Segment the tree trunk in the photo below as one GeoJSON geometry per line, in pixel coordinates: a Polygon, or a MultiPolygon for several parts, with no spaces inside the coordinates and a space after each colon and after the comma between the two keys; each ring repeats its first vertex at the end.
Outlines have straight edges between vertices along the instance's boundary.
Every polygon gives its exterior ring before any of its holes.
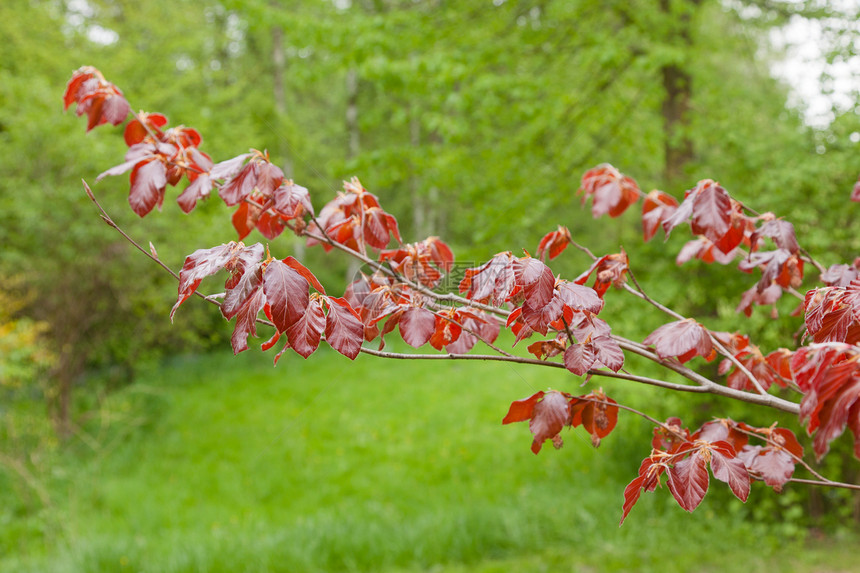
{"type": "MultiPolygon", "coordinates": [[[[661,72],[664,91],[662,110],[664,129],[664,181],[667,186],[682,180],[686,166],[694,157],[694,147],[688,133],[690,122],[692,90],[692,78],[688,70],[679,63],[671,63],[663,66],[661,72]]],[[[667,43],[681,46],[685,51],[692,48],[692,40],[690,31],[692,7],[684,6],[684,2],[678,3],[678,13],[674,13],[672,0],[660,0],[660,7],[668,21],[673,23],[672,30],[666,39],[667,43]]],[[[689,5],[695,7],[700,4],[700,0],[688,0],[689,5]]]]}

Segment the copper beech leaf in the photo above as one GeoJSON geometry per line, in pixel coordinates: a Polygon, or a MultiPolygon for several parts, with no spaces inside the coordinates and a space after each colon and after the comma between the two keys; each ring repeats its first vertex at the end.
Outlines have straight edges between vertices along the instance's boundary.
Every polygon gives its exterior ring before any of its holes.
{"type": "Polygon", "coordinates": [[[557,448],[560,443],[560,432],[569,421],[569,410],[568,399],[559,392],[552,391],[545,394],[541,400],[536,403],[529,424],[529,428],[534,437],[531,449],[533,453],[538,454],[543,444],[546,439],[552,439],[557,448]]]}
{"type": "Polygon", "coordinates": [[[266,267],[263,279],[263,287],[266,295],[267,301],[271,308],[272,320],[279,331],[286,332],[290,326],[301,318],[309,304],[308,281],[297,271],[280,260],[271,260],[266,267]]]}
{"type": "Polygon", "coordinates": [[[540,260],[543,260],[548,253],[550,261],[561,254],[572,241],[571,233],[567,227],[559,226],[557,230],[549,233],[543,237],[539,243],[536,254],[540,260]]]}
{"type": "Polygon", "coordinates": [[[132,209],[138,216],[143,217],[149,213],[156,205],[160,208],[163,202],[165,190],[167,183],[167,171],[164,163],[156,158],[147,161],[138,163],[134,167],[130,175],[131,185],[128,201],[132,209]]]}
{"type": "Polygon", "coordinates": [[[658,230],[669,217],[674,213],[678,206],[678,201],[670,195],[658,190],[653,190],[647,194],[643,202],[642,215],[643,238],[647,242],[651,240],[658,230]]]}
{"type": "Polygon", "coordinates": [[[668,478],[667,484],[673,496],[682,508],[689,512],[694,511],[702,501],[708,489],[709,479],[705,458],[699,450],[695,450],[690,456],[675,463],[667,472],[668,478]]]}
{"type": "Polygon", "coordinates": [[[555,279],[551,269],[540,260],[527,256],[515,260],[513,264],[514,273],[517,285],[522,288],[527,303],[536,308],[543,307],[552,299],[554,292],[555,279]]]}
{"type": "Polygon", "coordinates": [[[747,500],[751,487],[751,481],[749,472],[742,460],[737,458],[735,450],[728,442],[722,441],[712,442],[709,450],[711,469],[715,478],[728,484],[735,496],[743,502],[747,500]]]}
{"type": "Polygon", "coordinates": [[[564,364],[567,369],[578,376],[584,375],[594,364],[596,360],[596,356],[593,348],[590,342],[586,343],[571,344],[564,352],[564,364]]]}
{"type": "Polygon", "coordinates": [[[589,394],[571,399],[570,404],[570,411],[571,415],[570,424],[573,428],[581,425],[591,436],[592,446],[599,447],[601,439],[609,435],[616,426],[619,408],[616,401],[606,396],[601,388],[589,394]]]}
{"type": "Polygon", "coordinates": [[[697,235],[703,235],[716,244],[724,237],[731,227],[731,215],[732,207],[729,195],[720,185],[711,180],[699,181],[693,201],[692,220],[692,232],[697,235]]]}
{"type": "Polygon", "coordinates": [[[552,439],[556,448],[561,447],[560,431],[569,423],[569,411],[568,396],[556,391],[540,391],[527,398],[513,402],[502,423],[507,424],[529,420],[529,427],[534,437],[531,448],[532,452],[536,454],[540,451],[545,440],[552,439]]]}
{"type": "MultiPolygon", "coordinates": [[[[241,243],[232,242],[207,249],[200,249],[187,256],[180,272],[177,300],[170,312],[171,322],[179,307],[195,292],[202,281],[206,277],[212,275],[225,268],[229,261],[235,256],[238,250],[249,249],[241,243]]],[[[257,261],[262,255],[262,245],[258,244],[250,248],[258,252],[257,261]]]]}
{"type": "Polygon", "coordinates": [[[422,346],[428,342],[435,332],[436,322],[436,317],[432,312],[424,308],[416,307],[411,307],[404,312],[400,318],[399,325],[400,332],[403,339],[406,343],[415,348],[422,346]]]}
{"type": "Polygon", "coordinates": [[[597,218],[604,214],[608,214],[612,217],[618,217],[631,205],[637,201],[641,193],[640,189],[633,179],[622,174],[614,167],[607,162],[587,171],[582,178],[579,192],[583,194],[583,203],[590,197],[592,201],[592,216],[597,218]]]}
{"type": "Polygon", "coordinates": [[[256,322],[258,314],[265,304],[265,297],[262,289],[257,288],[236,310],[233,314],[236,319],[236,323],[234,327],[234,331],[231,338],[231,342],[234,354],[238,354],[248,348],[247,339],[249,335],[256,336],[256,322]]]}
{"type": "Polygon", "coordinates": [[[709,332],[706,328],[694,320],[689,318],[672,322],[659,327],[642,342],[647,345],[654,345],[657,354],[661,359],[676,357],[683,363],[697,355],[702,356],[709,360],[713,358],[714,352],[709,332]]]}
{"type": "Polygon", "coordinates": [[[322,300],[319,296],[313,295],[304,314],[287,328],[286,332],[289,344],[296,352],[307,359],[318,348],[322,334],[325,329],[326,321],[322,300]]]}
{"type": "Polygon", "coordinates": [[[230,287],[226,290],[224,299],[221,305],[221,310],[222,314],[226,319],[230,320],[240,312],[248,300],[260,290],[263,282],[262,268],[261,263],[257,263],[252,266],[244,270],[237,280],[231,283],[230,287]]]}
{"type": "Polygon", "coordinates": [[[743,462],[748,471],[762,479],[768,485],[772,487],[777,491],[781,491],[783,485],[791,479],[795,469],[795,461],[786,451],[771,447],[754,446],[746,445],[738,454],[737,458],[743,462]]]}
{"type": "Polygon", "coordinates": [[[327,343],[338,352],[353,360],[358,356],[364,337],[364,328],[357,313],[345,299],[329,296],[325,298],[328,302],[328,313],[326,317],[326,323],[325,334],[327,343]]]}
{"type": "Polygon", "coordinates": [[[533,414],[535,405],[544,395],[544,391],[540,391],[527,398],[513,401],[510,406],[508,412],[502,421],[502,425],[511,423],[529,420],[533,414]]]}

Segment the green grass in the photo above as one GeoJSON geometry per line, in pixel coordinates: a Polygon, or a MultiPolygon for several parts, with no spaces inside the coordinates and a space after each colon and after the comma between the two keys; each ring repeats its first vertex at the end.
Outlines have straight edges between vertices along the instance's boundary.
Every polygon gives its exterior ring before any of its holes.
{"type": "MultiPolygon", "coordinates": [[[[595,451],[582,430],[565,433],[565,448],[532,455],[527,424],[500,425],[510,401],[550,386],[578,392],[567,375],[496,363],[442,363],[385,361],[361,355],[354,364],[325,348],[308,361],[289,355],[274,369],[269,357],[252,351],[236,358],[224,355],[175,359],[111,399],[147,421],[143,425],[111,430],[123,439],[78,460],[65,475],[52,481],[52,511],[28,518],[29,528],[0,511],[0,537],[9,554],[0,556],[0,571],[95,572],[388,571],[392,572],[541,571],[729,571],[736,570],[855,571],[851,540],[818,550],[782,537],[779,529],[748,521],[742,505],[714,491],[693,515],[680,510],[665,490],[645,495],[620,529],[621,493],[648,449],[648,424],[624,415],[617,430],[595,451]]],[[[618,384],[611,393],[652,392],[618,384]]],[[[767,494],[757,485],[751,497],[767,494]]]]}

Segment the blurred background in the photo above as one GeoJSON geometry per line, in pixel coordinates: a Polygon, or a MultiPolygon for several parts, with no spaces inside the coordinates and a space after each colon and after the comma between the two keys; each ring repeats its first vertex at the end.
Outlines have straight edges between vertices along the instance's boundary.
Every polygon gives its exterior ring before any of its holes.
{"type": "MultiPolygon", "coordinates": [[[[679,198],[701,178],[717,179],[739,201],[794,222],[801,245],[826,265],[852,261],[860,252],[856,208],[848,199],[860,170],[860,29],[857,2],[812,0],[249,0],[4,0],[0,13],[0,571],[709,571],[744,570],[855,571],[860,496],[792,485],[781,496],[757,484],[746,506],[716,485],[695,514],[687,515],[665,490],[646,495],[619,530],[622,492],[651,448],[649,425],[626,416],[596,452],[584,434],[565,434],[565,449],[531,455],[526,425],[500,426],[509,402],[550,386],[577,394],[579,379],[504,365],[393,363],[361,355],[354,363],[324,348],[309,359],[288,355],[276,366],[255,348],[234,359],[229,346],[230,327],[210,305],[189,301],[169,323],[176,283],[102,222],[80,185],[123,160],[121,129],[105,126],[86,134],[84,121],[61,111],[64,84],[81,65],[94,65],[123,90],[133,109],[165,113],[171,124],[196,127],[215,162],[264,148],[296,182],[309,188],[318,211],[353,174],[397,217],[406,242],[437,234],[450,244],[461,264],[479,264],[500,250],[535,249],[541,237],[561,224],[598,255],[624,248],[643,287],[654,297],[715,329],[747,331],[764,351],[791,345],[801,323],[790,300],[745,318],[733,309],[756,279],[729,267],[673,262],[688,236],[679,228],[667,242],[642,243],[637,213],[594,222],[576,194],[584,170],[608,161],[648,191],[657,187],[679,198]]],[[[170,191],[163,210],[140,221],[127,206],[128,177],[119,175],[92,186],[117,223],[176,270],[191,251],[235,239],[228,208],[213,199],[184,216],[170,191]]],[[[704,397],[675,396],[606,381],[607,393],[660,419],[679,414],[692,428],[718,414],[769,426],[775,413],[704,397]]],[[[353,267],[284,235],[271,243],[273,254],[302,258],[332,293],[340,294],[353,267]]],[[[663,321],[648,308],[610,291],[604,316],[618,333],[639,341],[663,321]]],[[[857,482],[860,468],[843,438],[821,465],[829,478],[857,482]]],[[[591,260],[570,248],[551,268],[571,279],[587,268],[591,260]]],[[[631,359],[628,367],[648,376],[658,374],[631,359]]]]}

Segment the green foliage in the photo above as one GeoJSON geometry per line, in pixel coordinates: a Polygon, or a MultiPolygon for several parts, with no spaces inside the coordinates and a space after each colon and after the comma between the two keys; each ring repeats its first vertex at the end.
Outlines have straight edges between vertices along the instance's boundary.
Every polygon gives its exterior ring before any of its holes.
{"type": "MultiPolygon", "coordinates": [[[[287,356],[275,370],[252,355],[179,358],[142,376],[139,383],[111,396],[104,406],[116,421],[89,455],[66,458],[50,490],[55,505],[50,514],[16,521],[17,527],[0,529],[4,550],[0,571],[51,571],[338,571],[497,570],[501,563],[523,564],[524,570],[577,564],[601,570],[686,571],[703,566],[700,547],[710,542],[724,547],[725,563],[753,561],[766,568],[807,552],[802,543],[749,521],[738,505],[708,497],[696,515],[679,514],[666,495],[646,495],[626,526],[617,528],[621,499],[618,489],[637,468],[645,422],[622,414],[617,431],[595,451],[584,434],[565,433],[565,449],[535,457],[524,446],[531,439],[526,429],[500,425],[508,396],[524,396],[541,387],[563,385],[566,375],[536,377],[530,369],[505,365],[392,362],[380,371],[374,358],[359,358],[344,377],[345,359],[328,350],[312,361],[287,356]],[[61,528],[43,536],[36,533],[45,518],[61,528]],[[653,549],[670,545],[681,537],[690,541],[670,552],[653,549]]],[[[849,566],[851,536],[824,558],[837,569],[849,566]]],[[[615,394],[655,392],[621,382],[610,389],[615,394]]],[[[96,436],[101,423],[93,418],[83,429],[96,436]]],[[[756,486],[753,497],[768,496],[767,488],[756,486]]],[[[6,503],[1,518],[11,523],[6,503]]]]}

